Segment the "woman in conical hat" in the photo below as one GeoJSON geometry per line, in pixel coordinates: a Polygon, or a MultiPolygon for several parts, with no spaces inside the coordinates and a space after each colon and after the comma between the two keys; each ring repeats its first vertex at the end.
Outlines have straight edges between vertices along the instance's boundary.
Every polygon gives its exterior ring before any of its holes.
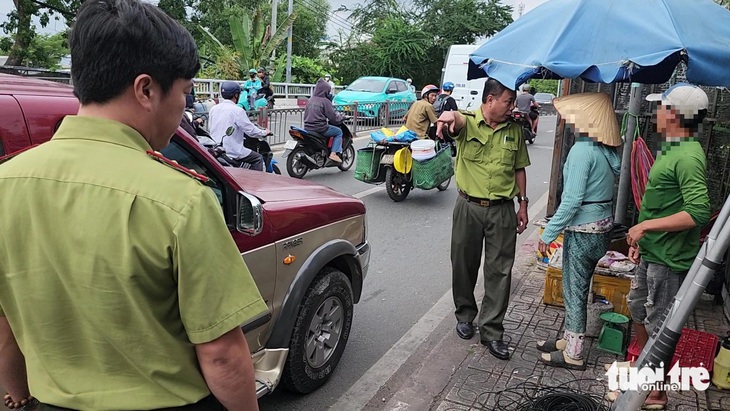
{"type": "Polygon", "coordinates": [[[591,278],[598,262],[605,254],[609,245],[613,226],[612,211],[614,182],[620,171],[620,158],[616,148],[622,144],[615,112],[608,95],[603,93],[581,93],[555,99],[553,103],[557,111],[576,133],[576,140],[568,155],[563,172],[563,190],[559,207],[545,228],[538,245],[539,252],[545,253],[552,242],[564,231],[562,281],[565,310],[565,330],[563,338],[538,342],[537,348],[543,352],[541,360],[548,365],[579,370],[585,370],[583,347],[585,334],[587,302],[591,278]]]}

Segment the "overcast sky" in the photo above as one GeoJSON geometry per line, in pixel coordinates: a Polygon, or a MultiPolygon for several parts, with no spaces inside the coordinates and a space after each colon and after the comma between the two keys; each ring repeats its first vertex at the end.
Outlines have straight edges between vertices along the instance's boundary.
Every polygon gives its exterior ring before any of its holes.
{"type": "MultiPolygon", "coordinates": [[[[338,29],[343,29],[348,27],[347,22],[339,19],[347,20],[349,13],[345,12],[332,13],[337,17],[332,18],[328,30],[328,35],[333,36],[338,32],[338,29]]],[[[504,4],[513,6],[513,19],[517,18],[518,5],[521,3],[525,5],[525,12],[529,11],[538,5],[543,3],[548,0],[502,0],[503,5],[504,4]]],[[[363,3],[367,0],[329,0],[333,11],[342,6],[352,10],[358,3],[363,3]]],[[[63,20],[59,21],[51,20],[48,26],[40,31],[44,33],[55,33],[65,29],[65,23],[63,20]]],[[[13,2],[9,0],[0,0],[0,21],[5,21],[7,15],[13,8],[13,2]]],[[[398,0],[402,3],[411,3],[416,0],[398,0]]],[[[158,0],[149,0],[154,4],[158,0]]],[[[38,23],[37,18],[34,23],[38,23]]]]}

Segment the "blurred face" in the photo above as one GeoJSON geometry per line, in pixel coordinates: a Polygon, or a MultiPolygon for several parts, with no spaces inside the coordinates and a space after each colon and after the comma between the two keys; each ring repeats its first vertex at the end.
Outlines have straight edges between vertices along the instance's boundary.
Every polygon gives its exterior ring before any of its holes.
{"type": "Polygon", "coordinates": [[[484,104],[483,113],[486,119],[493,122],[500,123],[506,121],[509,116],[510,118],[513,108],[514,110],[515,96],[515,92],[506,88],[500,96],[488,95],[486,103],[484,104]]]}
{"type": "Polygon", "coordinates": [[[258,73],[258,77],[262,78],[264,77],[264,73],[263,71],[259,71],[258,73]]]}
{"type": "Polygon", "coordinates": [[[256,77],[257,73],[250,73],[250,77],[253,78],[255,78],[256,77]]]}
{"type": "Polygon", "coordinates": [[[679,117],[671,107],[663,104],[658,104],[656,112],[656,124],[657,132],[664,134],[666,134],[669,129],[674,129],[679,126],[679,117]]]}
{"type": "Polygon", "coordinates": [[[437,98],[437,93],[433,92],[432,92],[427,95],[427,100],[430,104],[434,104],[434,103],[437,98]]]}
{"type": "Polygon", "coordinates": [[[324,79],[327,81],[331,80],[330,79],[329,75],[328,77],[327,75],[324,79]]]}

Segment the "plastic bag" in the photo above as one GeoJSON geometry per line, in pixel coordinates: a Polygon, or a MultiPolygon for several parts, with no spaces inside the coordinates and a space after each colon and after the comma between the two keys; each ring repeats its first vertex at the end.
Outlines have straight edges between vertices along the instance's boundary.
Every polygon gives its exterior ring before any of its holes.
{"type": "Polygon", "coordinates": [[[376,142],[379,143],[384,141],[388,139],[388,138],[382,131],[378,130],[379,131],[374,131],[370,133],[371,139],[376,142]]]}
{"type": "Polygon", "coordinates": [[[393,137],[395,141],[402,142],[409,142],[417,140],[418,138],[417,134],[413,131],[406,129],[406,130],[397,134],[393,137]]]}
{"type": "Polygon", "coordinates": [[[405,126],[401,126],[399,130],[394,134],[397,134],[395,135],[400,134],[408,130],[405,126]]]}
{"type": "Polygon", "coordinates": [[[384,127],[379,130],[387,137],[390,137],[396,135],[389,129],[384,127]]]}

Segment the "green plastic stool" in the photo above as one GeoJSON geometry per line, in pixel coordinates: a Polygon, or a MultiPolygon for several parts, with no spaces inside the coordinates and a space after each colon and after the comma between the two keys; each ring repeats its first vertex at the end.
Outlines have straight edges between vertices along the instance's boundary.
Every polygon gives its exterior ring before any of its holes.
{"type": "Polygon", "coordinates": [[[598,338],[598,349],[618,355],[625,355],[629,335],[628,328],[621,325],[629,323],[629,318],[621,314],[613,312],[607,312],[600,315],[600,318],[605,321],[598,338]]]}

